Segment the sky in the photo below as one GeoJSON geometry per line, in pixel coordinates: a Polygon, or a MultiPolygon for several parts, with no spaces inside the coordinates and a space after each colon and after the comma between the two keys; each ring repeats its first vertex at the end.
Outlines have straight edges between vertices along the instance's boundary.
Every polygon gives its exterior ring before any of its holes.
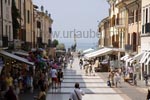
{"type": "Polygon", "coordinates": [[[52,20],[53,18],[52,31],[53,31],[52,36],[53,39],[57,39],[60,43],[64,43],[67,49],[68,48],[75,43],[76,40],[78,50],[79,49],[86,49],[95,47],[98,43],[98,39],[100,35],[98,33],[98,25],[101,20],[108,16],[109,10],[108,12],[109,6],[109,5],[107,2],[107,0],[33,0],[33,3],[39,6],[39,11],[42,4],[44,6],[44,10],[48,10],[48,11],[51,15],[52,20]],[[73,38],[76,37],[76,39],[73,38]]]}

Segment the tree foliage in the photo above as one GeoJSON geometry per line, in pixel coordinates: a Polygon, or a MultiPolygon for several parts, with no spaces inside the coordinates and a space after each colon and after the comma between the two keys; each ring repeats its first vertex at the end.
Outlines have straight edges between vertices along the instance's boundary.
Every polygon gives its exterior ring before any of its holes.
{"type": "Polygon", "coordinates": [[[55,48],[59,43],[58,40],[54,39],[52,43],[52,44],[55,48]]]}
{"type": "Polygon", "coordinates": [[[65,45],[62,43],[61,43],[57,45],[56,48],[58,50],[65,50],[65,45]]]}
{"type": "Polygon", "coordinates": [[[15,0],[12,0],[12,10],[11,8],[12,12],[12,16],[13,30],[13,38],[16,39],[17,39],[18,28],[19,30],[20,27],[20,23],[19,25],[18,19],[21,19],[19,12],[19,11],[16,6],[15,0]]]}
{"type": "Polygon", "coordinates": [[[71,50],[75,52],[76,50],[76,45],[77,47],[76,42],[75,44],[71,46],[71,50]]]}

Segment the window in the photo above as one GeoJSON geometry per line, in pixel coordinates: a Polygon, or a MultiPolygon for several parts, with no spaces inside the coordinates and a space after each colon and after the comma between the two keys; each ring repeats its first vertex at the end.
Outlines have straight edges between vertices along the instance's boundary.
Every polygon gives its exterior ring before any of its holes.
{"type": "Polygon", "coordinates": [[[148,8],[146,8],[146,23],[148,23],[148,8]]]}
{"type": "Polygon", "coordinates": [[[128,33],[128,46],[130,43],[130,33],[128,33]]]}
{"type": "Polygon", "coordinates": [[[138,16],[139,10],[136,10],[136,15],[135,20],[137,23],[139,19],[138,16]]]}
{"type": "Polygon", "coordinates": [[[28,9],[27,14],[27,21],[29,25],[30,22],[30,11],[28,9]]]}
{"type": "Polygon", "coordinates": [[[132,23],[134,23],[134,9],[132,12],[132,23]]]}
{"type": "Polygon", "coordinates": [[[6,37],[8,33],[7,30],[7,24],[5,27],[6,37]]]}
{"type": "Polygon", "coordinates": [[[145,23],[145,8],[143,11],[143,26],[145,23]]]}
{"type": "Polygon", "coordinates": [[[11,26],[9,24],[9,40],[11,40],[11,26]]]}
{"type": "Polygon", "coordinates": [[[116,21],[116,25],[119,25],[119,20],[120,22],[119,17],[119,12],[117,15],[116,21]]]}
{"type": "Polygon", "coordinates": [[[134,10],[130,11],[129,12],[129,21],[128,19],[129,23],[129,24],[134,23],[134,10]]]}
{"type": "Polygon", "coordinates": [[[138,12],[138,20],[141,21],[141,9],[139,9],[138,12]]]}

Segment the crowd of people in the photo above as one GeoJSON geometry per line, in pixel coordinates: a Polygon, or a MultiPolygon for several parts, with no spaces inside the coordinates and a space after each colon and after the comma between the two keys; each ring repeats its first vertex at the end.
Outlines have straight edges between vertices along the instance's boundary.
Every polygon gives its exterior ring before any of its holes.
{"type": "Polygon", "coordinates": [[[97,59],[88,60],[84,60],[80,58],[79,64],[80,68],[80,69],[84,69],[85,71],[86,76],[87,75],[91,75],[95,76],[95,68],[99,66],[100,64],[98,59],[96,58],[97,59]]]}
{"type": "Polygon", "coordinates": [[[118,87],[118,83],[121,83],[121,77],[122,73],[121,69],[115,69],[117,70],[110,71],[108,77],[107,85],[111,87],[116,86],[114,87],[118,87]]]}
{"type": "Polygon", "coordinates": [[[0,99],[3,100],[19,100],[19,94],[22,93],[30,92],[33,93],[35,89],[36,90],[40,90],[40,92],[38,96],[37,95],[38,100],[45,100],[43,95],[45,95],[51,84],[52,86],[54,82],[55,84],[56,82],[55,86],[56,84],[55,88],[61,87],[61,82],[63,78],[63,74],[62,70],[66,65],[68,59],[65,59],[68,57],[62,56],[61,56],[54,59],[50,59],[48,63],[46,64],[47,66],[43,68],[40,68],[38,67],[33,70],[28,70],[24,71],[24,74],[22,74],[22,71],[14,71],[16,72],[10,70],[9,72],[5,73],[5,68],[3,69],[1,74],[0,77],[0,99]],[[44,99],[39,99],[39,98],[43,98],[44,99]]]}

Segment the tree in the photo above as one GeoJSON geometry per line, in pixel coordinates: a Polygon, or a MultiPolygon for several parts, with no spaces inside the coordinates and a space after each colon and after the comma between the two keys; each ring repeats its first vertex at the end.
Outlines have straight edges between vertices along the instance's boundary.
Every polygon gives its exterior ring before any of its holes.
{"type": "Polygon", "coordinates": [[[58,40],[54,39],[52,43],[52,44],[55,48],[59,43],[58,40]]]}
{"type": "Polygon", "coordinates": [[[71,50],[75,52],[76,50],[76,45],[77,47],[76,42],[75,44],[71,46],[71,50]]]}
{"type": "Polygon", "coordinates": [[[56,47],[57,50],[65,50],[65,46],[62,42],[60,45],[59,43],[56,47]]]}
{"type": "Polygon", "coordinates": [[[16,6],[15,0],[12,0],[12,10],[11,8],[12,12],[12,16],[13,30],[13,38],[16,39],[17,39],[18,28],[19,30],[20,27],[20,23],[19,25],[18,19],[20,19],[21,18],[19,12],[19,11],[16,6]]]}

